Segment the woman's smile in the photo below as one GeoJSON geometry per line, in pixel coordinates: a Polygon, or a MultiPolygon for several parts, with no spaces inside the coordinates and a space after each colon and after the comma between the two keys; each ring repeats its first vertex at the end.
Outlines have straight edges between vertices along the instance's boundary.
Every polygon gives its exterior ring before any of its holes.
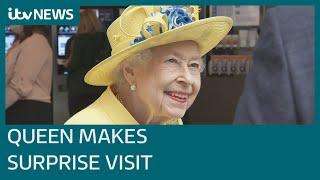
{"type": "Polygon", "coordinates": [[[188,100],[190,94],[188,93],[183,92],[179,91],[165,91],[164,93],[172,100],[175,102],[179,103],[180,104],[185,104],[188,100]]]}

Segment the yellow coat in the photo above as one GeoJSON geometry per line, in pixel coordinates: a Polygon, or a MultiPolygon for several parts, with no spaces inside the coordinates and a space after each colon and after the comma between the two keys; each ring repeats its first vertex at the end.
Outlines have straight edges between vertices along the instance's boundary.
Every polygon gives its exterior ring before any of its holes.
{"type": "MultiPolygon", "coordinates": [[[[83,124],[90,125],[106,124],[115,125],[137,125],[139,124],[119,101],[111,90],[111,88],[108,88],[97,100],[86,108],[76,114],[68,120],[65,124],[68,125],[85,125],[83,124]]],[[[182,119],[175,119],[165,124],[174,124],[179,125],[183,124],[182,119]]]]}

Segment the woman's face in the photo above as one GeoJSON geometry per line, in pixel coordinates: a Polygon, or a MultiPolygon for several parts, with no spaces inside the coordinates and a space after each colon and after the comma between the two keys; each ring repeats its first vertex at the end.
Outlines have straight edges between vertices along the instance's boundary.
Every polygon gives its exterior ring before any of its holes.
{"type": "Polygon", "coordinates": [[[182,41],[152,48],[152,59],[146,62],[146,66],[139,66],[135,72],[136,75],[135,82],[137,88],[136,91],[137,107],[147,109],[150,116],[156,121],[161,121],[159,122],[146,122],[149,123],[164,123],[162,121],[174,118],[180,118],[184,115],[186,111],[193,103],[199,91],[201,83],[200,75],[202,64],[198,44],[192,41],[182,41]]]}

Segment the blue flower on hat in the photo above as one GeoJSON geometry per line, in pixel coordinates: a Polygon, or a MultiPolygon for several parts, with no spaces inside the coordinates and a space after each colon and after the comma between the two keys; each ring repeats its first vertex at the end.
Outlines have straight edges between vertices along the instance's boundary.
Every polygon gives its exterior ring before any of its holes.
{"type": "Polygon", "coordinates": [[[192,22],[192,18],[190,14],[185,10],[181,8],[177,7],[172,7],[174,8],[169,8],[162,12],[165,13],[168,17],[169,28],[170,30],[184,25],[192,22]]]}
{"type": "MultiPolygon", "coordinates": [[[[161,9],[160,12],[161,14],[165,14],[167,16],[168,20],[168,30],[171,30],[175,28],[180,27],[187,24],[192,22],[192,17],[191,13],[187,12],[183,7],[176,6],[172,6],[165,9],[161,9]]],[[[140,34],[140,35],[133,40],[130,44],[130,45],[134,45],[146,39],[142,33],[141,31],[140,34]]],[[[153,36],[158,35],[154,33],[154,31],[151,26],[147,26],[146,31],[148,32],[153,36]]],[[[150,15],[155,16],[156,14],[156,12],[155,12],[150,15]]],[[[163,33],[160,28],[161,33],[163,33]]]]}

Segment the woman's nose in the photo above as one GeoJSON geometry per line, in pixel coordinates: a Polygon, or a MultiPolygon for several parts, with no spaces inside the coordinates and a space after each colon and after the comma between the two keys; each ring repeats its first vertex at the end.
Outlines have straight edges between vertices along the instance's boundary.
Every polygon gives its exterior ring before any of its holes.
{"type": "Polygon", "coordinates": [[[190,72],[188,67],[184,67],[182,68],[181,69],[179,75],[177,79],[178,82],[187,84],[188,85],[192,84],[192,76],[190,72]]]}

